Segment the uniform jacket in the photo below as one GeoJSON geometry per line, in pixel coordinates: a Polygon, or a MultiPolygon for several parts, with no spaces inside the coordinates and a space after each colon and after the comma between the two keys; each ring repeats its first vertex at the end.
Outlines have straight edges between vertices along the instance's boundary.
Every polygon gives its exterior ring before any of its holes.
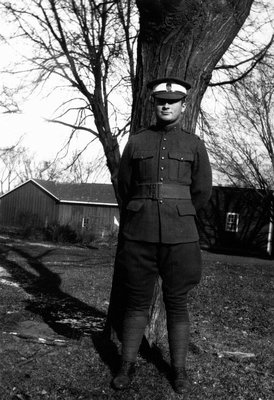
{"type": "Polygon", "coordinates": [[[187,133],[177,124],[162,128],[153,126],[135,135],[131,136],[124,150],[121,160],[118,180],[119,194],[122,206],[121,211],[120,233],[126,238],[130,240],[165,243],[185,243],[199,240],[195,219],[196,211],[206,204],[211,194],[212,180],[211,168],[204,143],[196,135],[187,133]],[[171,199],[168,194],[162,194],[157,189],[171,189],[174,193],[171,199]],[[146,188],[144,196],[139,196],[140,188],[146,188]]]}

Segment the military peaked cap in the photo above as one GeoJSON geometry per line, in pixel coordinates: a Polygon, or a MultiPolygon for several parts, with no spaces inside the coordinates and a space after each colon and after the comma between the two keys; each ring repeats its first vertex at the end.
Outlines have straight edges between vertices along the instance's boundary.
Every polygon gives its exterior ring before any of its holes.
{"type": "Polygon", "coordinates": [[[148,83],[147,87],[152,90],[152,95],[154,98],[167,99],[179,100],[187,96],[187,92],[192,86],[187,82],[175,77],[169,77],[167,78],[162,78],[154,80],[148,83]]]}

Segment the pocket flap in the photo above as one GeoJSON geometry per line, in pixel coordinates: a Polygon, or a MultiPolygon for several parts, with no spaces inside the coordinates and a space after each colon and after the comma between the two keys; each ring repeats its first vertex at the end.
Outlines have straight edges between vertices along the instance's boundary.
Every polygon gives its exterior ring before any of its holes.
{"type": "Polygon", "coordinates": [[[189,215],[196,215],[196,211],[192,203],[187,202],[185,203],[181,203],[177,204],[177,209],[180,216],[189,215]]]}
{"type": "Polygon", "coordinates": [[[154,152],[151,150],[143,150],[141,151],[134,151],[133,155],[133,159],[145,159],[152,158],[154,156],[154,152]]]}
{"type": "Polygon", "coordinates": [[[144,203],[144,201],[142,200],[137,199],[135,200],[131,200],[128,204],[126,208],[128,210],[132,211],[137,212],[143,207],[144,203]]]}
{"type": "Polygon", "coordinates": [[[176,151],[173,151],[169,152],[169,158],[171,159],[175,159],[181,161],[193,161],[194,159],[194,155],[191,153],[185,153],[176,151]]]}

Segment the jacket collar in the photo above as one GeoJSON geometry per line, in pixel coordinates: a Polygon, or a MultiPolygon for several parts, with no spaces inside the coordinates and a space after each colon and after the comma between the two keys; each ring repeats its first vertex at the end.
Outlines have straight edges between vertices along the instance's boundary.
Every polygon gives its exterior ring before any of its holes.
{"type": "Polygon", "coordinates": [[[156,126],[156,130],[160,130],[165,132],[169,132],[175,130],[173,131],[177,131],[181,129],[181,121],[178,122],[178,121],[168,125],[164,125],[160,123],[157,123],[156,126]]]}

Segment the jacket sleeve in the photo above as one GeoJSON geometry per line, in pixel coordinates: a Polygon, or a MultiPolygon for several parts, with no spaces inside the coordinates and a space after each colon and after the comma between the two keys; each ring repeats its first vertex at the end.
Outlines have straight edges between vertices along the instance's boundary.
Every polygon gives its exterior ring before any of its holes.
{"type": "Polygon", "coordinates": [[[192,172],[192,181],[190,190],[191,190],[192,201],[196,210],[197,211],[206,205],[211,195],[212,187],[212,173],[210,164],[209,159],[206,148],[203,141],[199,139],[196,153],[193,165],[192,172]]]}

